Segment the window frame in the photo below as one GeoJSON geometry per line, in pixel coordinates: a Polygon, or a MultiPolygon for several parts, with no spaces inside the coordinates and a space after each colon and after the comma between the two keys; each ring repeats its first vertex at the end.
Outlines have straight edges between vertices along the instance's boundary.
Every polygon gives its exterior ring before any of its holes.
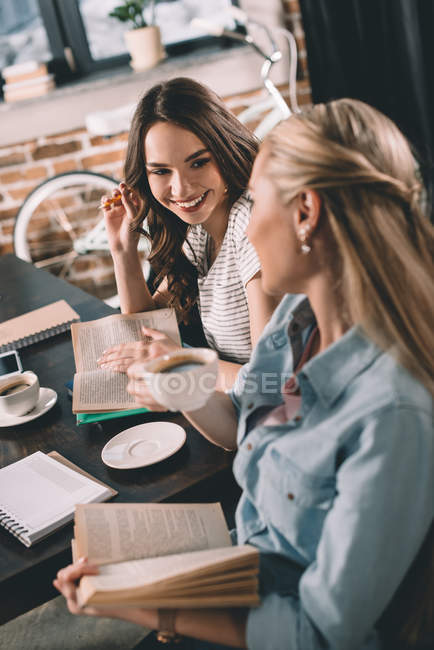
{"type": "Polygon", "coordinates": [[[76,72],[75,67],[71,62],[71,58],[68,55],[68,43],[63,24],[59,14],[56,0],[37,0],[38,2],[40,15],[44,26],[51,51],[52,59],[49,65],[51,71],[55,73],[56,77],[56,82],[61,83],[75,76],[76,72]]]}

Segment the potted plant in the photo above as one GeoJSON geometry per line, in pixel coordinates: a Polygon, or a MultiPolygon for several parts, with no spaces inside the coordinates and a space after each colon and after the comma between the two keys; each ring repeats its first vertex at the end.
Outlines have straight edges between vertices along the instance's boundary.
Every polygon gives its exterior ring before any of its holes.
{"type": "Polygon", "coordinates": [[[125,38],[128,50],[131,57],[131,66],[137,71],[149,68],[157,64],[164,56],[164,51],[162,47],[160,31],[158,26],[154,24],[155,10],[155,0],[124,0],[123,4],[116,7],[109,13],[109,16],[131,25],[131,29],[125,32],[125,38]],[[148,24],[144,15],[144,10],[150,6],[151,19],[148,24]]]}

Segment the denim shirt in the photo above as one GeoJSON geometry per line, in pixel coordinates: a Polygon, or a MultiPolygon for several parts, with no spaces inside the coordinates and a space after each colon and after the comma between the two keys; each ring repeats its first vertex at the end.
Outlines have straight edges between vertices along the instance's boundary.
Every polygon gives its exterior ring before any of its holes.
{"type": "Polygon", "coordinates": [[[388,354],[383,352],[354,326],[337,341],[305,364],[297,374],[301,395],[301,409],[290,422],[271,426],[259,425],[248,431],[248,417],[260,407],[282,404],[280,389],[297,364],[315,319],[305,296],[285,295],[255,348],[250,362],[242,367],[230,396],[239,414],[238,449],[234,464],[234,474],[243,491],[236,513],[238,543],[256,545],[261,553],[261,606],[248,612],[247,643],[250,650],[345,650],[381,648],[375,624],[393,596],[422,543],[433,517],[434,437],[432,423],[432,398],[427,390],[388,354]]]}

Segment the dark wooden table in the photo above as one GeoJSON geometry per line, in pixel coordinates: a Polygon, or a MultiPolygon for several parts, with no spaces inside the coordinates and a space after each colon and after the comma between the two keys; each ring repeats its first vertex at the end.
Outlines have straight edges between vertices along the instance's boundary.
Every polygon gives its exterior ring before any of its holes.
{"type": "MultiPolygon", "coordinates": [[[[48,413],[33,421],[19,426],[0,428],[0,468],[38,450],[45,452],[56,450],[85,470],[120,491],[115,500],[121,502],[154,502],[173,501],[200,502],[216,500],[231,504],[237,492],[231,473],[232,455],[209,443],[179,414],[148,414],[116,419],[96,424],[78,426],[71,410],[71,400],[64,385],[74,375],[74,363],[70,333],[68,332],[22,349],[20,353],[24,369],[34,371],[39,377],[41,385],[55,389],[58,395],[58,402],[48,413]],[[172,457],[153,466],[132,470],[116,470],[105,466],[101,459],[102,448],[109,439],[122,430],[140,423],[163,419],[179,423],[187,429],[187,441],[183,448],[172,457]]],[[[57,594],[51,584],[58,569],[71,561],[70,544],[72,533],[72,524],[28,549],[0,527],[0,624],[48,600],[57,594]]],[[[79,314],[82,321],[91,320],[114,313],[113,309],[79,289],[11,255],[0,256],[0,322],[62,298],[66,300],[79,314]]]]}

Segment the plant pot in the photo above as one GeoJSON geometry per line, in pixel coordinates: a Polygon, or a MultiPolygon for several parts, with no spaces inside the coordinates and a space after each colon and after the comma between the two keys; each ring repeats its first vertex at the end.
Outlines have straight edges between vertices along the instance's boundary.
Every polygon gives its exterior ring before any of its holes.
{"type": "Polygon", "coordinates": [[[158,26],[153,25],[137,29],[126,31],[125,36],[126,44],[132,60],[130,64],[135,71],[144,70],[153,67],[165,56],[161,41],[160,30],[158,26]]]}

